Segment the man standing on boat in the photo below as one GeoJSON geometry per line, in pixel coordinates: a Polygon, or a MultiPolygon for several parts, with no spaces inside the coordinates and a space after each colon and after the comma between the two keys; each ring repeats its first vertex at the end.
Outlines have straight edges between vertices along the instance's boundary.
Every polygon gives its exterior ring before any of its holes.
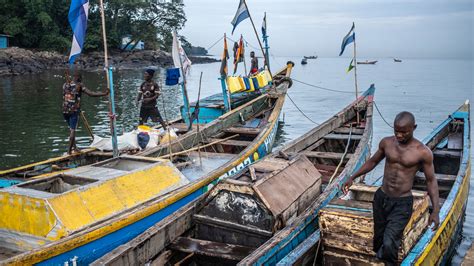
{"type": "Polygon", "coordinates": [[[427,184],[427,190],[431,200],[433,210],[429,218],[429,224],[434,223],[433,230],[439,226],[439,197],[437,181],[434,172],[433,155],[430,149],[420,141],[413,137],[413,133],[416,128],[415,118],[410,112],[401,112],[396,117],[394,123],[394,136],[386,137],[380,141],[378,151],[343,185],[343,192],[347,193],[354,179],[371,171],[386,157],[382,187],[377,190],[374,196],[373,206],[374,226],[374,236],[373,243],[377,258],[382,260],[389,264],[397,263],[399,250],[404,230],[411,217],[413,210],[413,197],[411,191],[417,170],[423,170],[427,184]]]}
{"type": "Polygon", "coordinates": [[[257,73],[258,73],[258,60],[255,55],[254,51],[251,51],[250,55],[251,59],[251,63],[250,74],[248,75],[253,75],[257,73]]]}
{"type": "Polygon", "coordinates": [[[63,116],[68,125],[70,130],[69,143],[68,154],[71,154],[73,150],[79,152],[75,142],[75,134],[80,114],[81,100],[82,92],[89,96],[94,97],[106,96],[109,94],[109,90],[102,92],[94,92],[87,89],[82,83],[82,75],[79,73],[75,73],[73,81],[69,81],[63,84],[63,116]]]}
{"type": "Polygon", "coordinates": [[[138,94],[136,101],[138,106],[140,101],[142,101],[140,112],[139,125],[142,125],[147,122],[148,118],[151,118],[153,122],[158,122],[162,125],[163,129],[166,129],[166,125],[159,112],[157,106],[157,99],[161,92],[158,83],[154,82],[153,78],[155,71],[152,69],[147,69],[144,74],[145,81],[141,84],[139,89],[138,94]]]}

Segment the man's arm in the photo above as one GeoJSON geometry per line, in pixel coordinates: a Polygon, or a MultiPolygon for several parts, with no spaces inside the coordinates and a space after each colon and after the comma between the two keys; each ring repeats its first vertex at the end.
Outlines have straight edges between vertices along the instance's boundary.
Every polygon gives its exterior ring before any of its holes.
{"type": "Polygon", "coordinates": [[[384,148],[385,139],[384,139],[379,143],[379,147],[375,154],[367,161],[362,166],[358,171],[351,176],[349,178],[343,186],[342,189],[344,194],[347,194],[348,191],[350,186],[351,186],[354,179],[369,172],[375,168],[385,157],[385,153],[384,148]]]}
{"type": "Polygon", "coordinates": [[[91,91],[85,87],[81,87],[81,90],[86,94],[89,96],[94,97],[107,96],[109,93],[109,89],[105,90],[107,91],[101,92],[95,92],[91,91]]]}
{"type": "Polygon", "coordinates": [[[435,223],[432,229],[433,230],[437,229],[439,222],[439,212],[440,208],[439,203],[439,195],[438,184],[435,175],[434,170],[433,159],[433,155],[431,151],[427,148],[427,150],[424,155],[423,162],[423,171],[425,175],[427,184],[427,190],[430,197],[433,208],[433,210],[429,218],[429,224],[435,223]]]}

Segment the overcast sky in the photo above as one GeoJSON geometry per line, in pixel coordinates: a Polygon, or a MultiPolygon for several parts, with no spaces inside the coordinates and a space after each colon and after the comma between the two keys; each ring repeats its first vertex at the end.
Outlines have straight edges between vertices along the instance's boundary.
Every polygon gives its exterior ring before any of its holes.
{"type": "MultiPolygon", "coordinates": [[[[267,12],[268,34],[270,38],[271,53],[277,56],[289,56],[316,55],[327,57],[334,57],[338,55],[342,39],[354,21],[356,25],[356,37],[358,57],[369,58],[391,57],[408,58],[450,58],[473,59],[473,33],[474,21],[473,0],[398,0],[394,1],[372,0],[246,0],[259,35],[264,12],[267,12]]],[[[188,38],[193,45],[208,48],[226,32],[231,39],[237,39],[242,33],[252,46],[258,46],[249,18],[237,25],[234,35],[230,35],[233,27],[230,23],[237,9],[239,0],[185,0],[185,11],[188,19],[184,28],[180,33],[188,38]]],[[[220,54],[222,50],[222,42],[210,50],[210,54],[220,54]]],[[[345,56],[351,56],[346,51],[345,56]]]]}

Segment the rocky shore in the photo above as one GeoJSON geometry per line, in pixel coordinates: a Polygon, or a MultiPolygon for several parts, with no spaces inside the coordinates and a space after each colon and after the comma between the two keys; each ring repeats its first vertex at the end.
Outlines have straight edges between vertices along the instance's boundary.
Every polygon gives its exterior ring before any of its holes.
{"type": "MultiPolygon", "coordinates": [[[[68,67],[67,60],[67,56],[55,52],[27,50],[15,47],[11,47],[6,49],[0,49],[0,76],[4,76],[39,73],[45,70],[54,69],[64,69],[68,67]]],[[[120,52],[112,51],[109,57],[109,64],[113,65],[116,69],[134,69],[149,66],[170,67],[173,63],[170,53],[162,51],[146,50],[140,51],[120,52]]],[[[94,52],[85,54],[76,59],[76,67],[81,70],[92,71],[102,70],[104,65],[104,53],[94,52]]],[[[191,61],[195,64],[217,62],[218,60],[208,57],[194,57],[190,56],[191,61]]]]}

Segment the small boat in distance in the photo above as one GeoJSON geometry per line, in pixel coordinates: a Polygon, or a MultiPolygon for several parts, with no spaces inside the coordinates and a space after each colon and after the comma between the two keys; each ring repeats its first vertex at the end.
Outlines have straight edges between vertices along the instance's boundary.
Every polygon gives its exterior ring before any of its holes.
{"type": "Polygon", "coordinates": [[[307,63],[307,58],[303,58],[301,62],[302,65],[306,65],[307,63]]]}
{"type": "Polygon", "coordinates": [[[366,60],[365,62],[357,62],[357,64],[375,64],[379,61],[376,60],[374,61],[370,61],[366,60]]]}
{"type": "Polygon", "coordinates": [[[393,58],[394,62],[402,62],[402,60],[401,59],[393,58]]]}
{"type": "Polygon", "coordinates": [[[316,59],[319,57],[317,56],[304,56],[305,59],[316,59]]]}

